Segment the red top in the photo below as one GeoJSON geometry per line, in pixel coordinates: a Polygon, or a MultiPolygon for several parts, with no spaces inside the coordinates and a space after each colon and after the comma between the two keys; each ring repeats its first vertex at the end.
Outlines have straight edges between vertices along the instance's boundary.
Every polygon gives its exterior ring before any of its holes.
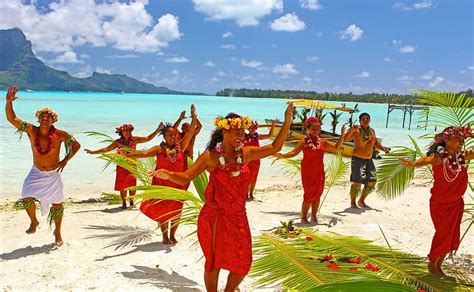
{"type": "Polygon", "coordinates": [[[324,153],[324,143],[321,141],[319,149],[314,150],[310,147],[303,147],[303,158],[301,164],[301,171],[302,181],[304,192],[304,203],[314,203],[319,201],[324,189],[325,178],[324,161],[323,163],[324,153]]]}

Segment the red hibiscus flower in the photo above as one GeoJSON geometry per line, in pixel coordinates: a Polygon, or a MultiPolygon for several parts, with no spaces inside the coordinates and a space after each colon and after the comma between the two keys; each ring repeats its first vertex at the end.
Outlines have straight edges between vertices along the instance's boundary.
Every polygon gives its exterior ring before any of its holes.
{"type": "Polygon", "coordinates": [[[360,264],[362,259],[359,257],[355,259],[349,259],[344,262],[351,263],[360,264]]]}
{"type": "Polygon", "coordinates": [[[313,238],[309,236],[308,235],[305,239],[307,240],[305,241],[313,241],[313,238]]]}
{"type": "Polygon", "coordinates": [[[324,260],[329,261],[333,260],[333,257],[330,255],[326,255],[325,257],[324,255],[324,260]]]}
{"type": "Polygon", "coordinates": [[[379,271],[380,269],[380,268],[376,266],[369,263],[365,266],[367,269],[367,270],[372,271],[379,271]]]}
{"type": "Polygon", "coordinates": [[[335,263],[333,261],[332,263],[326,266],[326,267],[330,269],[334,269],[338,270],[342,268],[335,263]]]}
{"type": "Polygon", "coordinates": [[[429,292],[427,290],[419,289],[417,289],[417,292],[429,292]]]}
{"type": "Polygon", "coordinates": [[[356,267],[350,267],[350,270],[358,270],[358,268],[356,267]]]}

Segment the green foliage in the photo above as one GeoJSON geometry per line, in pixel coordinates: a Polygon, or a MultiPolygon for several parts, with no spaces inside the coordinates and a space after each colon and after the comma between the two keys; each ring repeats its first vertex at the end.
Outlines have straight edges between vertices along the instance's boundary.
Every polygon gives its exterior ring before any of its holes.
{"type": "Polygon", "coordinates": [[[332,292],[337,291],[352,292],[358,292],[362,291],[367,292],[377,292],[381,291],[388,292],[412,292],[415,290],[413,288],[408,286],[396,283],[392,283],[384,281],[372,281],[353,281],[345,283],[341,283],[327,284],[319,286],[315,288],[309,289],[308,292],[330,291],[332,292]]]}
{"type": "MultiPolygon", "coordinates": [[[[194,179],[193,180],[193,184],[198,194],[203,202],[205,202],[205,197],[204,193],[207,187],[208,183],[208,177],[206,171],[204,171],[198,176],[194,179]]],[[[193,164],[193,163],[192,159],[188,157],[187,159],[188,167],[190,168],[193,164]]]]}
{"type": "Polygon", "coordinates": [[[295,227],[292,220],[288,221],[290,222],[286,222],[282,221],[280,222],[282,226],[278,227],[273,233],[283,238],[294,238],[302,233],[302,229],[300,228],[295,227]]]}
{"type": "Polygon", "coordinates": [[[349,169],[350,161],[344,161],[342,154],[338,151],[335,155],[331,155],[332,157],[326,167],[325,172],[325,187],[326,191],[322,199],[318,209],[319,213],[330,190],[334,185],[343,181],[349,169]]]}

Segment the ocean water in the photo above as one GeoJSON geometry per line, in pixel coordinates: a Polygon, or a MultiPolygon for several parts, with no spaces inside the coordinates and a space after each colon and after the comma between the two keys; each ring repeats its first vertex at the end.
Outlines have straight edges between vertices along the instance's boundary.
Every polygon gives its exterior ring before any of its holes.
{"type": "MultiPolygon", "coordinates": [[[[279,99],[259,99],[231,97],[133,94],[56,92],[18,92],[19,99],[14,102],[14,108],[18,117],[31,123],[36,123],[34,112],[39,108],[47,106],[56,110],[60,117],[55,126],[75,136],[82,146],[81,150],[68,164],[63,173],[66,195],[81,198],[97,196],[102,192],[109,192],[113,190],[115,174],[115,167],[110,167],[103,170],[104,162],[91,155],[85,154],[84,149],[96,149],[106,146],[97,138],[85,136],[84,131],[98,131],[115,137],[114,128],[124,123],[132,123],[135,127],[134,135],[141,136],[147,135],[154,131],[161,121],[175,122],[182,110],[186,110],[188,117],[190,105],[195,104],[199,118],[204,126],[196,141],[195,152],[203,151],[213,129],[213,119],[218,115],[225,115],[230,112],[246,115],[262,123],[265,118],[282,118],[287,101],[279,99]]],[[[3,116],[0,120],[0,198],[13,198],[19,195],[24,178],[32,167],[32,157],[29,140],[25,135],[20,141],[15,129],[3,116]]],[[[389,128],[385,128],[387,105],[380,104],[360,103],[359,111],[371,113],[371,125],[376,131],[377,137],[382,138],[384,146],[410,145],[408,134],[415,137],[427,132],[417,128],[410,131],[401,127],[403,115],[401,111],[391,112],[389,128]]],[[[275,168],[271,166],[271,159],[265,159],[262,164],[259,180],[272,179],[276,184],[281,178],[275,168]]],[[[139,144],[138,149],[149,148],[162,142],[162,137],[158,136],[153,140],[144,144],[139,144]]],[[[323,128],[330,129],[330,118],[328,114],[324,121],[323,128]]],[[[340,119],[341,123],[347,121],[349,115],[345,112],[340,119]]],[[[416,128],[417,117],[415,114],[412,128],[416,128]]],[[[289,150],[292,145],[286,145],[284,151],[289,150]]],[[[345,103],[349,107],[353,107],[355,103],[345,103]]],[[[328,102],[339,106],[341,102],[328,102]]],[[[1,97],[5,96],[5,91],[0,91],[1,97]]],[[[260,132],[269,131],[262,128],[260,132]]]]}

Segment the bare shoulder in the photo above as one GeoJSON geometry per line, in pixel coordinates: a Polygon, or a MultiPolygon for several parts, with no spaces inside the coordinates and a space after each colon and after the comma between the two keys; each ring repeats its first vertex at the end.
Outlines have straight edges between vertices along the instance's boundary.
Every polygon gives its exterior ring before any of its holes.
{"type": "Polygon", "coordinates": [[[61,130],[56,128],[55,131],[55,133],[60,139],[62,141],[69,139],[71,136],[70,134],[65,131],[61,130]]]}

